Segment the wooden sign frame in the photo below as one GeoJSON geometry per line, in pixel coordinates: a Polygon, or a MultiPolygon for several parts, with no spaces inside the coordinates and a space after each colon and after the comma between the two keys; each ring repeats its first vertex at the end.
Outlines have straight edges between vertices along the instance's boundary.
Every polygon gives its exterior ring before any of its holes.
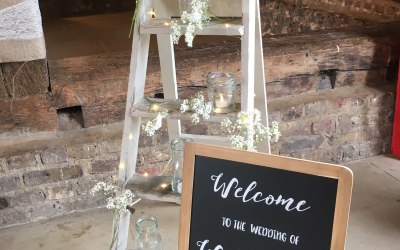
{"type": "Polygon", "coordinates": [[[191,221],[192,204],[193,184],[195,169],[195,156],[201,156],[243,163],[251,164],[263,167],[285,170],[312,175],[337,179],[338,181],[331,242],[331,250],[343,250],[345,246],[350,206],[352,189],[353,177],[352,171],[346,167],[337,165],[330,164],[271,155],[259,153],[232,149],[202,144],[191,143],[185,146],[183,182],[181,201],[179,232],[179,250],[185,250],[189,249],[191,221]]]}

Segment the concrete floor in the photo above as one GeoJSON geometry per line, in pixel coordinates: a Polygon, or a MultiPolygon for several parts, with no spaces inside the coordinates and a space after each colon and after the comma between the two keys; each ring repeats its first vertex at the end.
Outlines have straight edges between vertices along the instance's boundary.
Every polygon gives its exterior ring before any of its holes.
{"type": "MultiPolygon", "coordinates": [[[[346,249],[375,250],[395,250],[400,249],[400,160],[387,156],[377,156],[347,164],[354,171],[354,185],[346,249]]],[[[28,249],[33,250],[38,249],[42,250],[93,249],[107,249],[111,233],[111,213],[102,208],[90,211],[73,214],[46,221],[17,226],[0,230],[0,249],[24,250],[28,249]]],[[[165,250],[176,250],[179,210],[179,206],[172,204],[146,201],[141,203],[131,221],[135,221],[138,216],[143,214],[154,215],[158,217],[165,250]]],[[[129,239],[130,247],[133,242],[132,232],[129,239]]],[[[131,230],[135,229],[131,223],[131,230]]]]}

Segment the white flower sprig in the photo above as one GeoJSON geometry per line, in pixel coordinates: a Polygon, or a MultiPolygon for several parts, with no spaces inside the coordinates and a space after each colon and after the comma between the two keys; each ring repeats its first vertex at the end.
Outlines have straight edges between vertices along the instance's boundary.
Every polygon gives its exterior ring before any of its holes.
{"type": "Polygon", "coordinates": [[[191,5],[191,12],[184,11],[182,12],[180,20],[175,21],[171,21],[172,34],[173,42],[178,45],[179,39],[183,33],[182,24],[186,24],[185,37],[185,41],[188,47],[192,47],[194,38],[197,33],[203,29],[206,24],[210,22],[211,18],[211,14],[209,10],[208,0],[192,0],[191,5]]]}
{"type": "Polygon", "coordinates": [[[206,120],[210,118],[212,113],[213,108],[211,102],[206,102],[202,92],[198,92],[193,98],[183,100],[182,105],[181,103],[180,109],[182,113],[187,112],[194,112],[191,116],[193,124],[194,123],[199,123],[201,117],[206,120]]]}
{"type": "Polygon", "coordinates": [[[153,119],[147,122],[145,126],[144,124],[142,127],[142,129],[146,132],[147,136],[153,136],[158,129],[161,128],[162,124],[162,119],[166,117],[168,113],[167,111],[163,111],[158,113],[157,113],[156,117],[153,119]]]}
{"type": "Polygon", "coordinates": [[[135,196],[130,190],[126,190],[118,195],[116,194],[120,191],[118,187],[110,183],[99,182],[91,189],[90,193],[94,196],[95,195],[111,195],[107,199],[107,203],[106,208],[113,211],[114,217],[114,222],[112,236],[111,244],[109,249],[112,249],[118,238],[119,228],[119,223],[121,216],[122,216],[129,212],[128,206],[132,206],[141,200],[140,198],[133,202],[132,201],[135,196]]]}
{"type": "Polygon", "coordinates": [[[272,122],[270,128],[268,128],[261,123],[261,114],[259,110],[256,109],[252,112],[248,112],[242,111],[238,113],[235,121],[233,123],[229,118],[225,118],[221,123],[221,127],[226,128],[229,134],[228,137],[233,147],[240,149],[252,151],[256,151],[257,148],[256,145],[268,137],[269,141],[273,138],[275,142],[280,138],[281,134],[279,130],[279,123],[275,121],[272,122]],[[251,142],[247,139],[249,136],[254,139],[251,142]]]}

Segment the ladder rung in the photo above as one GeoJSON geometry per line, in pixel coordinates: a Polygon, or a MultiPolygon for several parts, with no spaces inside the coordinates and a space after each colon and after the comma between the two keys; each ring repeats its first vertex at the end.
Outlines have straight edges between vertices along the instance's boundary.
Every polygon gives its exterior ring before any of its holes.
{"type": "Polygon", "coordinates": [[[182,133],[180,136],[180,138],[187,139],[191,139],[196,143],[200,143],[216,145],[221,146],[230,147],[231,145],[228,138],[227,137],[219,136],[202,135],[192,134],[188,134],[182,133]]]}
{"type": "MultiPolygon", "coordinates": [[[[223,18],[218,20],[214,20],[207,24],[205,28],[196,35],[211,35],[242,36],[244,33],[244,27],[240,18],[223,18]]],[[[172,29],[170,28],[170,24],[172,20],[179,20],[175,18],[153,18],[148,21],[141,24],[140,29],[140,34],[168,34],[172,33],[172,29]]]]}
{"type": "MultiPolygon", "coordinates": [[[[191,120],[191,113],[180,113],[180,105],[182,100],[161,99],[157,98],[143,98],[131,109],[131,116],[133,117],[154,118],[157,113],[163,110],[167,110],[168,112],[166,119],[191,120]]],[[[213,114],[209,119],[205,121],[210,122],[221,122],[224,118],[229,118],[233,119],[237,115],[236,111],[228,114],[213,114]]],[[[240,105],[238,103],[236,108],[240,109],[240,105]]]]}

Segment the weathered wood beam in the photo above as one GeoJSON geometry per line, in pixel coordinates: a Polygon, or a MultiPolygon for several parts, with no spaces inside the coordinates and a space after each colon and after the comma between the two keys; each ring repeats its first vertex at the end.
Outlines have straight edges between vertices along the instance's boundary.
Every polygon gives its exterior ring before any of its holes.
{"type": "Polygon", "coordinates": [[[47,65],[47,59],[42,59],[38,60],[24,62],[18,62],[0,63],[0,99],[15,98],[20,98],[25,96],[39,94],[43,94],[49,91],[49,81],[47,65]]]}
{"type": "Polygon", "coordinates": [[[285,2],[291,4],[298,5],[302,5],[306,7],[311,9],[324,11],[332,13],[342,14],[348,16],[358,18],[362,20],[373,22],[383,22],[396,21],[400,20],[400,3],[396,1],[388,0],[370,1],[372,0],[340,0],[342,1],[334,0],[282,0],[285,2]]]}
{"type": "MultiPolygon", "coordinates": [[[[356,29],[348,29],[336,31],[322,31],[296,35],[264,37],[264,50],[265,70],[267,82],[275,82],[288,77],[303,75],[314,75],[323,70],[353,71],[382,69],[386,68],[389,61],[398,56],[398,51],[394,50],[400,40],[400,34],[395,32],[399,23],[395,23],[356,29]]],[[[75,106],[82,106],[85,127],[122,120],[123,108],[123,103],[126,97],[126,91],[130,57],[129,53],[112,54],[55,60],[49,60],[49,66],[53,95],[53,107],[60,108],[75,106]]],[[[175,48],[178,85],[180,88],[191,86],[206,87],[205,81],[207,73],[211,71],[221,70],[232,71],[240,75],[240,40],[230,39],[230,41],[204,45],[199,45],[194,48],[179,47],[175,48]]],[[[149,55],[145,94],[150,95],[162,91],[158,53],[154,48],[149,55]]]]}
{"type": "Polygon", "coordinates": [[[15,131],[55,131],[58,129],[57,120],[56,109],[52,107],[51,100],[48,95],[31,95],[21,99],[11,100],[0,100],[0,133],[15,131]]]}

